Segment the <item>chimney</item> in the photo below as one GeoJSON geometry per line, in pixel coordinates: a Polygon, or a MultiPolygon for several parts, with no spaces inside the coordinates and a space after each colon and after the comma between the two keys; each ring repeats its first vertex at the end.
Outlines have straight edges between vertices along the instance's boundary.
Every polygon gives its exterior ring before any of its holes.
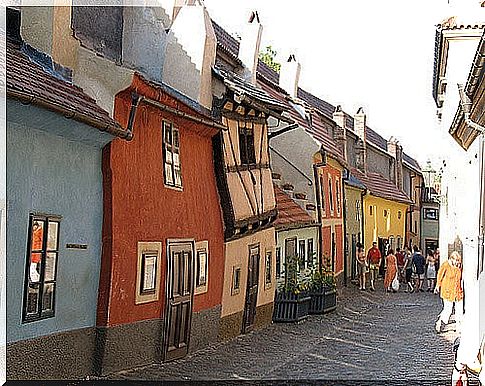
{"type": "Polygon", "coordinates": [[[280,74],[279,82],[279,86],[285,90],[291,97],[296,98],[297,94],[300,73],[301,71],[301,66],[299,62],[297,62],[295,55],[291,54],[286,62],[282,63],[280,74]]]}
{"type": "Polygon", "coordinates": [[[392,136],[387,143],[387,149],[394,159],[394,177],[393,181],[399,190],[403,190],[403,161],[402,156],[403,154],[402,147],[397,140],[392,136]]]}
{"type": "Polygon", "coordinates": [[[356,166],[361,172],[366,173],[366,144],[367,146],[366,137],[366,115],[362,107],[360,107],[357,112],[354,116],[354,130],[358,137],[356,148],[356,166]]]}
{"type": "Polygon", "coordinates": [[[64,1],[62,6],[36,7],[21,7],[21,14],[22,22],[20,31],[24,41],[40,51],[52,57],[55,62],[67,67],[74,68],[77,64],[77,51],[79,43],[73,36],[73,32],[71,27],[72,19],[72,0],[64,1]]]}
{"type": "Polygon", "coordinates": [[[216,51],[216,39],[210,16],[201,0],[190,0],[182,1],[176,0],[173,12],[176,17],[173,21],[167,40],[167,46],[163,71],[163,81],[170,85],[208,109],[212,109],[212,68],[215,63],[216,51]]]}
{"type": "Polygon", "coordinates": [[[253,11],[251,14],[247,24],[244,29],[242,35],[238,55],[244,66],[244,78],[254,84],[256,84],[256,78],[258,61],[263,27],[262,26],[257,11],[253,11]]]}
{"type": "Polygon", "coordinates": [[[347,148],[346,144],[347,140],[346,134],[345,115],[340,105],[338,105],[335,110],[333,114],[333,120],[337,123],[337,127],[334,131],[334,138],[338,145],[339,149],[345,160],[347,160],[347,148]]]}

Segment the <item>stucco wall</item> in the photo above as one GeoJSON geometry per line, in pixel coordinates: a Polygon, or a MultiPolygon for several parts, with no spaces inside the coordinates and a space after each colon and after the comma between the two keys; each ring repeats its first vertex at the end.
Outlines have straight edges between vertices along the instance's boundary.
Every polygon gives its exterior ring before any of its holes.
{"type": "MultiPolygon", "coordinates": [[[[224,259],[223,226],[215,177],[211,135],[216,131],[203,125],[183,119],[142,103],[138,109],[134,124],[134,139],[130,142],[116,140],[111,143],[109,152],[105,151],[106,163],[103,167],[109,192],[105,196],[105,225],[103,229],[106,249],[103,253],[102,285],[100,289],[100,305],[98,323],[109,326],[159,317],[164,314],[166,294],[167,239],[194,239],[198,241],[208,241],[208,292],[194,296],[193,312],[215,307],[221,303],[222,282],[218,274],[223,271],[224,259]],[[137,260],[137,242],[154,241],[162,242],[161,286],[158,300],[135,305],[137,260]],[[171,122],[179,131],[182,189],[176,189],[165,186],[162,152],[162,119],[171,122]]],[[[189,114],[196,113],[167,95],[146,85],[136,76],[132,86],[141,94],[154,99],[160,99],[165,103],[189,114]]],[[[130,89],[116,97],[115,117],[125,126],[128,118],[131,102],[130,89]]]]}
{"type": "Polygon", "coordinates": [[[378,238],[385,238],[394,237],[394,249],[396,246],[397,238],[401,237],[401,247],[404,243],[405,231],[405,222],[407,205],[394,201],[387,200],[377,197],[369,195],[364,196],[364,242],[365,250],[368,250],[372,246],[372,242],[378,240],[378,238]],[[384,210],[387,210],[388,214],[389,220],[384,215],[384,210]],[[369,206],[373,206],[373,213],[371,216],[369,206]],[[398,218],[398,212],[401,211],[401,219],[398,218]]]}
{"type": "Polygon", "coordinates": [[[362,190],[344,184],[345,191],[346,205],[346,230],[347,234],[355,234],[362,233],[362,205],[361,194],[362,190]],[[357,202],[360,210],[357,218],[356,214],[357,208],[356,204],[357,202]]]}
{"type": "Polygon", "coordinates": [[[59,332],[94,326],[95,320],[101,249],[102,198],[101,147],[107,141],[98,130],[82,125],[52,113],[32,107],[25,107],[16,102],[8,103],[7,128],[7,169],[7,212],[9,224],[7,239],[7,281],[8,285],[7,320],[8,342],[59,332]],[[26,261],[29,215],[34,212],[62,215],[59,232],[59,248],[55,302],[55,317],[31,323],[21,324],[26,261]],[[90,145],[71,140],[75,135],[88,133],[94,143],[90,145]],[[58,131],[58,136],[33,128],[32,120],[58,131]],[[88,244],[87,250],[66,249],[66,243],[88,244]],[[70,132],[71,138],[67,139],[59,136],[70,132]],[[30,116],[32,121],[27,122],[30,116]]]}
{"type": "Polygon", "coordinates": [[[294,187],[294,192],[303,192],[307,194],[308,203],[315,203],[315,188],[313,170],[313,162],[312,155],[319,151],[319,145],[313,139],[302,127],[298,128],[272,138],[270,142],[270,147],[271,167],[273,172],[281,174],[281,183],[291,183],[294,187]],[[302,173],[307,177],[305,178],[302,173]]]}
{"type": "Polygon", "coordinates": [[[257,307],[273,302],[275,290],[275,267],[276,263],[275,250],[275,228],[270,228],[239,239],[225,243],[225,255],[224,284],[222,298],[222,307],[221,318],[244,310],[246,294],[249,252],[249,246],[255,245],[259,245],[260,251],[259,279],[257,307]],[[272,251],[272,257],[273,275],[271,286],[265,286],[265,251],[272,251]],[[235,267],[241,267],[240,286],[240,291],[235,295],[232,290],[233,272],[235,267]]]}

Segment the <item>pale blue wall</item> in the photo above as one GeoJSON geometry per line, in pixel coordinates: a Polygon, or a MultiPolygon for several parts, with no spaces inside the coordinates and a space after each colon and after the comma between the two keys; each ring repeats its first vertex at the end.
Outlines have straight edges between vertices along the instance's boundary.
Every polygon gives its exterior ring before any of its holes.
{"type": "Polygon", "coordinates": [[[113,137],[98,130],[65,118],[57,114],[31,106],[25,106],[9,100],[7,106],[7,342],[11,342],[62,331],[94,326],[95,320],[101,252],[102,218],[102,187],[101,148],[113,137]],[[61,215],[56,294],[55,317],[21,324],[29,217],[31,212],[61,215]],[[66,243],[88,244],[88,250],[66,249],[66,243]],[[77,140],[79,136],[84,138],[81,143],[77,140]]]}

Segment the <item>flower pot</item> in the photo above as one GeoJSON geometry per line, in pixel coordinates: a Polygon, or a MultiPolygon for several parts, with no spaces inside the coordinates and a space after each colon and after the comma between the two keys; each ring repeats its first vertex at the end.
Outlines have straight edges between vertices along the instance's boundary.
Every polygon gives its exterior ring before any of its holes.
{"type": "Polygon", "coordinates": [[[274,304],[273,321],[276,322],[297,322],[307,317],[311,298],[307,293],[301,293],[296,295],[290,292],[277,292],[275,298],[274,304]]]}
{"type": "Polygon", "coordinates": [[[326,287],[325,290],[324,312],[325,313],[330,312],[336,309],[337,305],[336,304],[336,288],[326,287]]]}
{"type": "Polygon", "coordinates": [[[309,314],[323,314],[325,309],[325,292],[323,288],[322,289],[314,291],[309,292],[310,298],[311,298],[309,308],[309,314]]]}

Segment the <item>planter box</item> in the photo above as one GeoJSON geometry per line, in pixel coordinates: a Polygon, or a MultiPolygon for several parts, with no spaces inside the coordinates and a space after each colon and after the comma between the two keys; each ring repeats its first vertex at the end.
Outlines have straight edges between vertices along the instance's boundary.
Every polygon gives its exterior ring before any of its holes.
{"type": "Polygon", "coordinates": [[[304,293],[296,295],[292,293],[282,292],[277,292],[274,303],[273,322],[297,322],[304,319],[308,316],[308,312],[311,298],[308,294],[304,293]]]}
{"type": "Polygon", "coordinates": [[[325,291],[325,298],[324,313],[330,312],[336,309],[337,305],[336,304],[336,290],[332,288],[326,288],[325,291]]]}
{"type": "Polygon", "coordinates": [[[321,291],[311,292],[309,292],[310,298],[309,314],[323,314],[325,310],[325,293],[323,289],[321,291]]]}

